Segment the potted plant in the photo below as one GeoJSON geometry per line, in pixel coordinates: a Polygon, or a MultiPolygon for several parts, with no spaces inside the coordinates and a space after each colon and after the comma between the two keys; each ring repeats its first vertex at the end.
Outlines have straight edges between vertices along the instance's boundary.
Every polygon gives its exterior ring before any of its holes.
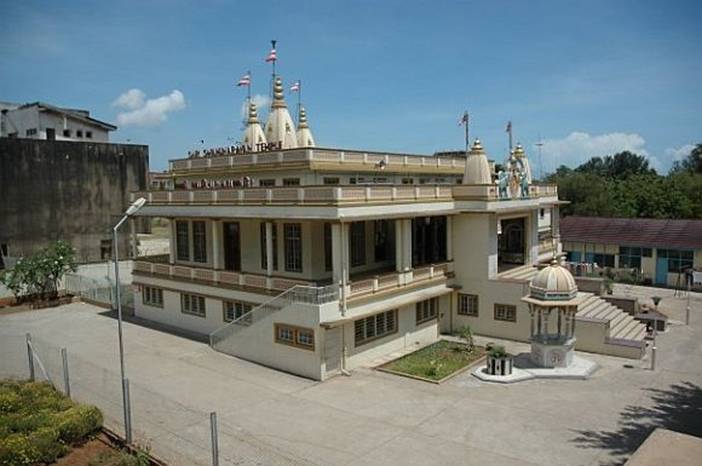
{"type": "Polygon", "coordinates": [[[501,375],[503,376],[512,374],[513,358],[506,350],[504,346],[500,345],[491,345],[487,352],[486,369],[487,373],[491,375],[501,375]]]}

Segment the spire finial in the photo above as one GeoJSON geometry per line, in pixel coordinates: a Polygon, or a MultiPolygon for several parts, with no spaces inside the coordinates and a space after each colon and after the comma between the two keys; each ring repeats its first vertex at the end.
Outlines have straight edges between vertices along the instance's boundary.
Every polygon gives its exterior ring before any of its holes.
{"type": "Polygon", "coordinates": [[[479,139],[477,138],[476,138],[471,148],[471,153],[481,153],[483,152],[483,148],[479,139]]]}
{"type": "Polygon", "coordinates": [[[306,113],[306,112],[303,106],[300,106],[298,121],[298,128],[308,128],[306,113]]]}
{"type": "Polygon", "coordinates": [[[257,117],[257,108],[255,103],[251,102],[250,101],[249,107],[249,111],[247,123],[250,124],[255,123],[259,123],[257,117]]]}
{"type": "Polygon", "coordinates": [[[286,104],[284,100],[284,91],[283,87],[282,80],[279,76],[276,76],[274,81],[273,98],[272,108],[287,108],[286,104]]]}

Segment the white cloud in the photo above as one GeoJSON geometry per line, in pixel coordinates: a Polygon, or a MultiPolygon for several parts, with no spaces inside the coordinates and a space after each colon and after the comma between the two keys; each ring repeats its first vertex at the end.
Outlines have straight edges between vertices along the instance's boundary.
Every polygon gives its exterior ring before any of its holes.
{"type": "Polygon", "coordinates": [[[667,148],[664,152],[665,156],[671,160],[671,163],[675,161],[679,161],[687,157],[690,153],[695,147],[693,144],[686,144],[678,148],[667,148]]]}
{"type": "MultiPolygon", "coordinates": [[[[256,94],[251,97],[252,102],[256,105],[259,118],[259,122],[261,119],[262,111],[266,111],[271,103],[271,99],[268,95],[256,94]]],[[[241,106],[240,113],[242,119],[246,118],[248,114],[248,110],[246,106],[246,101],[244,101],[241,106]]]]}
{"type": "Polygon", "coordinates": [[[116,107],[125,109],[130,110],[134,110],[139,108],[143,106],[146,95],[144,92],[139,89],[134,88],[127,91],[123,93],[112,103],[112,107],[116,107]]]}
{"type": "Polygon", "coordinates": [[[137,89],[131,89],[118,97],[113,104],[114,105],[127,109],[128,111],[118,113],[117,118],[118,125],[151,126],[156,126],[163,122],[167,119],[167,114],[173,112],[181,110],[186,107],[186,103],[183,93],[178,90],[173,90],[170,94],[144,101],[145,95],[143,92],[137,89]]]}
{"type": "MultiPolygon", "coordinates": [[[[660,171],[661,165],[659,160],[649,155],[645,147],[646,141],[642,136],[636,133],[623,133],[619,132],[597,135],[593,135],[583,132],[572,132],[566,137],[559,139],[548,139],[543,141],[542,151],[544,168],[551,170],[561,165],[565,165],[573,168],[595,156],[601,156],[612,155],[618,152],[629,151],[641,155],[647,156],[652,167],[660,171]]],[[[535,154],[538,147],[533,148],[535,154]]]]}

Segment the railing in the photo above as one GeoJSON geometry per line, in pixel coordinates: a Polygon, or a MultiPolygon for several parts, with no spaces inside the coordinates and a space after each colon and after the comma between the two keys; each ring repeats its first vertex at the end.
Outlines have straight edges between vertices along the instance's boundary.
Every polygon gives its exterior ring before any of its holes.
{"type": "Polygon", "coordinates": [[[296,286],[313,286],[315,282],[283,277],[268,277],[263,275],[211,269],[179,264],[170,264],[163,260],[163,256],[140,257],[134,260],[133,274],[138,275],[158,275],[176,279],[181,279],[199,281],[212,286],[229,285],[267,289],[277,291],[287,290],[296,286]]]}
{"type": "Polygon", "coordinates": [[[291,204],[308,205],[333,204],[337,205],[362,203],[411,202],[449,201],[453,199],[452,186],[444,185],[432,185],[410,186],[328,186],[253,188],[222,190],[190,190],[135,192],[131,193],[132,201],[143,196],[150,205],[180,205],[203,204],[228,205],[279,204],[287,205],[291,204]]]}
{"type": "Polygon", "coordinates": [[[442,157],[405,154],[396,154],[317,148],[307,148],[268,152],[257,152],[248,154],[230,155],[226,154],[209,157],[170,160],[170,170],[177,171],[199,170],[211,168],[239,168],[251,165],[284,164],[304,162],[333,163],[344,165],[359,164],[374,167],[382,161],[387,170],[404,168],[421,167],[454,173],[461,173],[465,165],[465,157],[442,157]]]}
{"type": "Polygon", "coordinates": [[[213,349],[228,354],[235,355],[236,334],[244,328],[248,327],[294,303],[300,303],[318,305],[338,300],[338,286],[334,285],[319,287],[302,286],[298,285],[287,290],[275,297],[255,307],[248,312],[224,326],[216,330],[210,334],[210,345],[213,349]]]}
{"type": "Polygon", "coordinates": [[[420,282],[449,276],[453,269],[453,262],[447,262],[445,263],[431,265],[414,269],[411,273],[407,272],[392,272],[361,280],[351,281],[350,286],[350,297],[353,298],[364,295],[387,291],[404,286],[416,284],[420,282]]]}

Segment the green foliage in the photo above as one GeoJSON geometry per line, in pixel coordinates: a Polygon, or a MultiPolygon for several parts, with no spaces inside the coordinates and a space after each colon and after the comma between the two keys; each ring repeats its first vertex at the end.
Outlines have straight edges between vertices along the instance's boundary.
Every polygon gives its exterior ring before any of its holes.
{"type": "Polygon", "coordinates": [[[672,218],[702,218],[702,172],[698,171],[697,162],[702,155],[702,144],[698,144],[684,164],[679,164],[666,176],[661,176],[648,166],[648,162],[644,157],[628,152],[624,152],[603,158],[595,157],[573,170],[564,166],[559,167],[555,173],[547,177],[546,182],[557,184],[560,197],[571,203],[562,207],[562,214],[568,215],[619,217],[672,218]]]}
{"type": "Polygon", "coordinates": [[[50,463],[66,453],[71,445],[85,440],[102,426],[103,418],[99,410],[91,406],[77,405],[46,383],[38,383],[7,381],[1,381],[0,386],[0,464],[24,465],[50,463]]]}
{"type": "Polygon", "coordinates": [[[687,172],[691,174],[702,174],[702,143],[698,143],[691,151],[689,155],[681,161],[676,161],[673,165],[672,172],[687,172]]]}
{"type": "Polygon", "coordinates": [[[13,268],[0,272],[0,282],[10,290],[19,302],[27,296],[47,297],[47,293],[51,296],[57,296],[58,285],[65,273],[76,270],[75,251],[71,245],[63,241],[56,241],[32,256],[19,259],[13,268]]]}
{"type": "Polygon", "coordinates": [[[442,340],[389,363],[383,367],[392,371],[435,380],[440,380],[477,360],[484,354],[482,348],[474,347],[472,351],[467,351],[464,344],[442,340]]]}
{"type": "Polygon", "coordinates": [[[500,345],[494,345],[489,348],[487,352],[490,357],[497,358],[503,358],[507,356],[508,356],[508,354],[504,346],[500,345]]]}
{"type": "Polygon", "coordinates": [[[457,332],[460,338],[465,341],[467,351],[472,351],[474,347],[474,342],[472,330],[470,325],[465,325],[457,332]]]}

